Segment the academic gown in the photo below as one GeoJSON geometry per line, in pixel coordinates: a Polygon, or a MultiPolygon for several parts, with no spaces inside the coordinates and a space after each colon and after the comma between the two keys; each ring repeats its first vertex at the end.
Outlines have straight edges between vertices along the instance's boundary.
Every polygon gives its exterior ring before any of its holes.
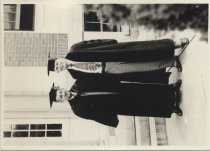
{"type": "Polygon", "coordinates": [[[108,126],[117,127],[119,121],[117,115],[143,116],[156,117],[162,117],[169,118],[173,112],[174,109],[175,97],[174,89],[172,85],[149,84],[131,83],[120,83],[116,81],[109,83],[107,81],[94,83],[90,84],[90,82],[84,83],[85,82],[76,81],[70,91],[77,94],[73,99],[69,100],[69,102],[74,113],[78,116],[87,119],[93,120],[100,123],[108,126]]]}
{"type": "Polygon", "coordinates": [[[148,41],[144,41],[124,42],[118,43],[117,41],[112,39],[108,40],[94,40],[79,42],[72,46],[68,54],[67,53],[66,59],[73,60],[71,61],[86,62],[143,62],[156,61],[168,59],[173,59],[174,57],[174,51],[175,47],[174,45],[174,41],[170,39],[152,40],[148,41]]]}
{"type": "Polygon", "coordinates": [[[106,80],[110,82],[113,81],[129,81],[133,82],[150,83],[158,83],[167,84],[169,80],[169,75],[170,77],[171,72],[165,72],[165,69],[163,69],[152,71],[144,72],[140,72],[124,73],[120,74],[98,73],[87,73],[79,71],[74,70],[72,69],[68,69],[69,72],[74,79],[77,79],[85,81],[91,81],[93,82],[95,80],[106,80]]]}
{"type": "MultiPolygon", "coordinates": [[[[79,62],[104,62],[102,63],[109,62],[133,62],[156,61],[162,59],[169,59],[174,57],[174,44],[172,40],[168,39],[148,41],[133,42],[119,43],[115,40],[111,39],[104,39],[102,40],[93,40],[80,42],[75,44],[71,47],[70,51],[66,57],[66,59],[79,62]]],[[[138,81],[144,83],[167,83],[170,73],[165,73],[165,68],[159,70],[143,72],[137,72],[117,74],[113,74],[102,72],[104,73],[87,73],[70,69],[68,69],[69,73],[71,74],[74,79],[84,79],[88,80],[97,79],[102,79],[106,78],[115,80],[119,80],[138,81]]]]}

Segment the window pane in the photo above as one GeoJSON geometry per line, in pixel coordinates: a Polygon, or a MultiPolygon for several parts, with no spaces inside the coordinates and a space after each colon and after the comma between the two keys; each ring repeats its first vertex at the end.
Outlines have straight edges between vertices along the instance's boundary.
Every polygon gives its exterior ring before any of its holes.
{"type": "Polygon", "coordinates": [[[111,29],[107,24],[103,24],[103,31],[111,31],[111,29]]]}
{"type": "MultiPolygon", "coordinates": [[[[118,31],[117,26],[112,24],[103,24],[103,31],[107,31],[116,32],[118,31]]],[[[120,32],[120,29],[119,30],[120,32]]]]}
{"type": "Polygon", "coordinates": [[[62,124],[47,124],[47,129],[62,129],[62,124]]]}
{"type": "Polygon", "coordinates": [[[88,14],[84,14],[84,18],[85,22],[88,21],[96,22],[100,22],[99,18],[97,17],[97,13],[95,12],[90,12],[92,11],[88,12],[88,14]]]}
{"type": "Polygon", "coordinates": [[[47,131],[47,137],[61,137],[62,136],[62,132],[60,131],[47,131]]]}
{"type": "Polygon", "coordinates": [[[15,28],[15,22],[4,22],[4,29],[10,29],[14,30],[15,28]]]}
{"type": "Polygon", "coordinates": [[[4,13],[4,21],[15,21],[16,19],[16,14],[14,13],[4,13]]]}
{"type": "Polygon", "coordinates": [[[16,12],[16,5],[12,4],[10,5],[4,5],[4,12],[16,12]]]}
{"type": "Polygon", "coordinates": [[[20,17],[20,24],[19,29],[22,30],[29,30],[29,31],[34,29],[34,18],[35,14],[34,16],[35,5],[33,4],[21,4],[20,17]]]}
{"type": "Polygon", "coordinates": [[[45,124],[31,124],[30,127],[30,129],[33,129],[31,130],[36,129],[45,129],[45,124]]]}
{"type": "Polygon", "coordinates": [[[114,25],[112,29],[112,31],[116,32],[119,31],[120,31],[120,29],[118,30],[116,25],[114,25]]]}
{"type": "Polygon", "coordinates": [[[13,137],[28,137],[28,132],[24,131],[15,131],[17,132],[13,132],[13,137]]]}
{"type": "Polygon", "coordinates": [[[2,134],[4,134],[4,137],[11,137],[11,131],[6,131],[2,134]]]}
{"type": "Polygon", "coordinates": [[[18,124],[14,126],[13,129],[16,130],[28,130],[29,129],[29,125],[27,124],[18,124]]]}
{"type": "Polygon", "coordinates": [[[100,28],[100,23],[85,23],[85,31],[101,31],[100,28]]]}
{"type": "Polygon", "coordinates": [[[103,23],[108,23],[109,21],[109,19],[108,18],[104,18],[103,21],[103,23]]]}
{"type": "Polygon", "coordinates": [[[31,131],[30,133],[30,137],[45,137],[45,131],[31,131]]]}
{"type": "Polygon", "coordinates": [[[4,13],[4,21],[7,22],[9,21],[9,17],[8,13],[4,13]]]}

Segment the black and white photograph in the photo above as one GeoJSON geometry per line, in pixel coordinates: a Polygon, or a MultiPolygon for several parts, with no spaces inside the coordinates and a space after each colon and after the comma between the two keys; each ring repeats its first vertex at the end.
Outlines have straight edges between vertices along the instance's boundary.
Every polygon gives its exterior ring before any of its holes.
{"type": "Polygon", "coordinates": [[[189,1],[185,2],[171,1],[156,2],[119,0],[107,1],[97,1],[39,0],[3,0],[0,7],[1,37],[1,77],[1,150],[36,150],[111,149],[210,149],[209,100],[209,84],[208,80],[209,70],[208,62],[209,48],[208,38],[209,32],[209,1],[189,1]]]}

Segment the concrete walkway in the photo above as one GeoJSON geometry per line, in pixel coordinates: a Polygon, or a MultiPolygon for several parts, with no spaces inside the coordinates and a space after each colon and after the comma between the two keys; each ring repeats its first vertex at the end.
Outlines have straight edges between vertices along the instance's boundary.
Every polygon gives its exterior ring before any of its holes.
{"type": "MultiPolygon", "coordinates": [[[[183,68],[183,72],[181,73],[174,72],[170,78],[170,82],[174,82],[178,79],[182,79],[183,83],[181,89],[182,94],[181,101],[181,107],[183,111],[183,115],[184,116],[180,117],[174,114],[171,119],[167,119],[166,121],[168,140],[169,145],[207,145],[207,140],[208,130],[207,132],[208,112],[207,114],[208,108],[207,92],[208,86],[207,78],[208,64],[208,47],[207,43],[199,40],[200,36],[198,33],[196,36],[187,48],[180,58],[183,68]]],[[[189,30],[187,31],[174,34],[174,38],[186,37],[190,39],[195,33],[189,30]]]]}
{"type": "MultiPolygon", "coordinates": [[[[209,85],[207,80],[209,68],[208,65],[208,43],[200,40],[200,35],[198,32],[195,37],[180,58],[182,65],[183,69],[182,73],[178,73],[176,69],[171,69],[172,74],[170,77],[170,83],[176,82],[178,79],[182,79],[183,83],[181,89],[182,96],[181,97],[181,108],[183,112],[183,116],[181,117],[177,116],[176,114],[172,114],[172,117],[170,119],[166,119],[167,135],[168,141],[168,145],[185,146],[193,145],[198,146],[205,146],[209,143],[208,134],[209,136],[208,121],[209,117],[207,112],[209,103],[208,96],[208,89],[209,85]]],[[[180,32],[176,31],[177,32],[170,32],[163,36],[158,36],[158,39],[166,38],[179,39],[185,37],[191,39],[195,33],[194,31],[190,30],[180,32]]],[[[176,54],[180,54],[180,50],[176,50],[176,54]]],[[[152,37],[150,36],[146,37],[149,38],[152,37]]],[[[143,35],[140,34],[139,37],[143,35]]]]}

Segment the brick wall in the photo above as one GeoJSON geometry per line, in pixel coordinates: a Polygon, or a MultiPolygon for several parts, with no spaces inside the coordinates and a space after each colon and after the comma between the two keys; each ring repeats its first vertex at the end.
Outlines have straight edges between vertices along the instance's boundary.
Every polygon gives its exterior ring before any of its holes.
{"type": "Polygon", "coordinates": [[[21,32],[5,32],[4,39],[4,52],[5,66],[46,66],[47,64],[48,56],[48,52],[50,52],[50,57],[65,57],[67,52],[68,52],[68,39],[67,34],[47,33],[43,33],[21,32]]]}

